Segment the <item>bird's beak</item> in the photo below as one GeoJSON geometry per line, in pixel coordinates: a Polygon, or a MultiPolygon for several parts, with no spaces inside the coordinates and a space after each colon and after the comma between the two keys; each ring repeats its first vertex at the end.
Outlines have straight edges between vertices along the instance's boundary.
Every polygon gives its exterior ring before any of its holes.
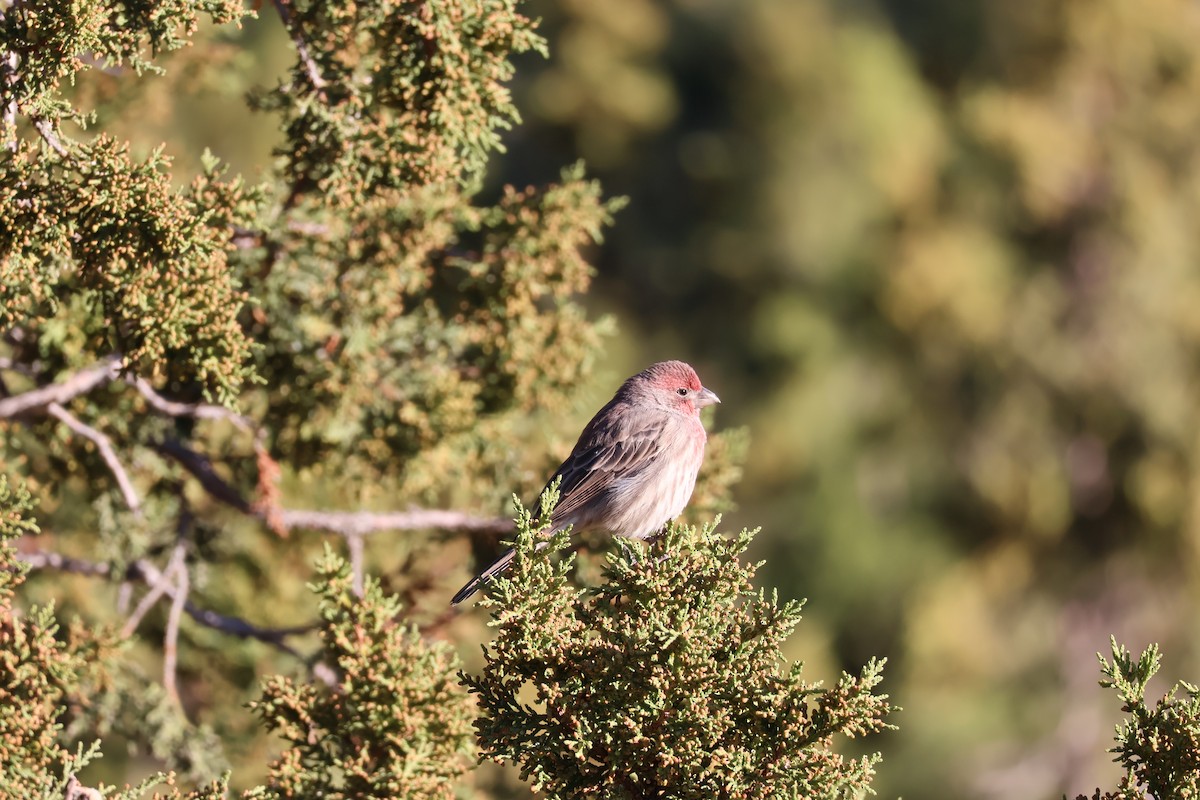
{"type": "Polygon", "coordinates": [[[710,405],[717,404],[721,402],[718,396],[713,392],[706,388],[701,388],[696,394],[694,402],[697,408],[702,408],[710,405]]]}

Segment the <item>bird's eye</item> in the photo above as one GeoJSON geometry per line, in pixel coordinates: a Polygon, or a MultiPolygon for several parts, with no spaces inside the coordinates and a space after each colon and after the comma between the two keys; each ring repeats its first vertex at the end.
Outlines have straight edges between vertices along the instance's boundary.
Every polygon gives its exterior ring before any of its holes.
{"type": "Polygon", "coordinates": [[[684,388],[680,387],[682,388],[677,389],[677,394],[681,396],[686,396],[688,393],[688,389],[684,388]]]}

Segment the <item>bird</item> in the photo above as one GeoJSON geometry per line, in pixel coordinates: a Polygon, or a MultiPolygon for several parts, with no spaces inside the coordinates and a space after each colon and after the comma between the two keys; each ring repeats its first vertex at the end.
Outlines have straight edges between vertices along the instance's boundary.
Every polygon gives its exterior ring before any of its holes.
{"type": "MultiPolygon", "coordinates": [[[[657,362],[626,380],[611,399],[585,427],[570,454],[549,480],[543,492],[559,480],[559,500],[551,513],[546,537],[570,527],[574,531],[605,530],[614,535],[640,539],[650,537],[682,512],[691,497],[708,438],[699,415],[702,408],[721,402],[716,394],[703,386],[693,366],[679,360],[657,362]]],[[[457,605],[511,566],[516,551],[509,549],[456,593],[450,605],[457,605]]]]}

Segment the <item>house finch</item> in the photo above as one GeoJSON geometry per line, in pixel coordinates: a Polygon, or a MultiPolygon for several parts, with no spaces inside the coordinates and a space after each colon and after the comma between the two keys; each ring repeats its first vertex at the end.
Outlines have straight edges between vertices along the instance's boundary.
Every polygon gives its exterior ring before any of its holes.
{"type": "MultiPolygon", "coordinates": [[[[609,403],[588,423],[568,458],[560,466],[546,488],[560,477],[560,499],[553,511],[547,536],[573,525],[575,530],[600,529],[617,535],[643,539],[655,533],[682,511],[691,496],[703,456],[707,435],[698,415],[701,408],[721,401],[713,392],[703,387],[693,368],[682,361],[659,362],[626,380],[609,403]]],[[[510,549],[462,588],[450,602],[458,604],[511,565],[515,552],[510,549]]]]}

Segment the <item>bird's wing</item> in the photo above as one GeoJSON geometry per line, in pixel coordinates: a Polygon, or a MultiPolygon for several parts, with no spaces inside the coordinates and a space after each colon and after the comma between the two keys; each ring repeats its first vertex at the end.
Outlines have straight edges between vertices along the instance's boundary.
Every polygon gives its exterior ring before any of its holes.
{"type": "Polygon", "coordinates": [[[556,522],[569,520],[590,502],[617,481],[635,474],[649,467],[658,458],[663,432],[662,420],[655,415],[605,414],[606,408],[585,429],[572,452],[547,484],[547,488],[557,478],[562,477],[559,488],[560,500],[552,515],[556,522]],[[607,424],[597,424],[603,416],[607,424]]]}

